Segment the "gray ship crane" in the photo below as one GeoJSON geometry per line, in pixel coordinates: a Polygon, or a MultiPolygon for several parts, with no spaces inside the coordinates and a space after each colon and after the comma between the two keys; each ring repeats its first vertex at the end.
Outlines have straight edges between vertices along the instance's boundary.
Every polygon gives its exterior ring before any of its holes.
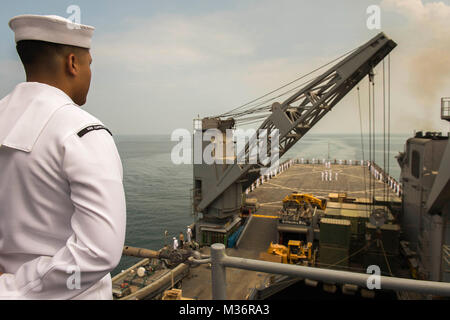
{"type": "MultiPolygon", "coordinates": [[[[272,146],[269,138],[267,149],[278,147],[280,158],[297,142],[320,120],[337,105],[339,101],[367,75],[372,76],[374,67],[381,61],[396,47],[396,43],[381,32],[365,44],[348,54],[345,58],[311,81],[282,103],[273,103],[270,109],[270,113],[260,126],[259,130],[266,130],[268,138],[278,130],[278,146],[272,146]]],[[[198,164],[194,163],[194,180],[193,207],[194,215],[198,217],[196,225],[196,238],[201,243],[207,243],[222,242],[223,237],[228,237],[236,228],[239,223],[238,215],[242,205],[242,191],[260,176],[259,170],[266,166],[259,161],[255,163],[240,163],[236,160],[232,163],[220,163],[208,164],[203,162],[198,164]]],[[[205,132],[209,129],[215,129],[223,134],[224,145],[231,142],[226,141],[226,130],[234,128],[236,121],[232,118],[212,117],[201,119],[201,125],[196,126],[194,135],[205,132]]],[[[237,159],[251,159],[251,144],[257,139],[253,137],[242,150],[237,159]]],[[[212,141],[202,141],[202,152],[206,149],[212,141]]]]}

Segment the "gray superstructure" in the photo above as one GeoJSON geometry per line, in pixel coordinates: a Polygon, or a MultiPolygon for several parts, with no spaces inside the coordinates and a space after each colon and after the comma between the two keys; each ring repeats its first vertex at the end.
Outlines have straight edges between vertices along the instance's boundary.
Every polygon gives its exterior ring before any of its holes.
{"type": "Polygon", "coordinates": [[[409,242],[409,248],[417,253],[419,278],[436,281],[450,282],[450,226],[449,222],[450,208],[449,203],[450,189],[448,185],[450,169],[450,162],[444,155],[450,151],[449,140],[448,136],[444,136],[440,133],[432,132],[418,132],[406,142],[405,150],[398,158],[401,169],[401,180],[403,187],[402,201],[403,205],[400,220],[405,240],[409,242]],[[445,185],[442,181],[446,180],[445,185]]]}

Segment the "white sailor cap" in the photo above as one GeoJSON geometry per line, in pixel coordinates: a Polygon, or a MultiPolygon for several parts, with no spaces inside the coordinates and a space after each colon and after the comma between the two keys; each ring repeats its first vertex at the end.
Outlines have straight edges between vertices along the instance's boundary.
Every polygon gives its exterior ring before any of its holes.
{"type": "Polygon", "coordinates": [[[16,43],[22,40],[36,40],[91,49],[91,41],[95,28],[91,26],[83,25],[75,23],[63,17],[52,15],[48,16],[34,15],[21,15],[15,17],[10,20],[9,25],[15,34],[15,41],[16,43]]]}

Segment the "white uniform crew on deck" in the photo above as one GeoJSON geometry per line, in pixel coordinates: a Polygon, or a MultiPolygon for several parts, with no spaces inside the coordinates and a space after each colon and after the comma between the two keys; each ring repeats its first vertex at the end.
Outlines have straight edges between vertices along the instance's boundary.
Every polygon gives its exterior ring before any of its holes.
{"type": "MultiPolygon", "coordinates": [[[[72,97],[63,90],[51,85],[31,81],[18,84],[11,93],[0,101],[0,273],[0,299],[112,299],[111,272],[120,260],[125,237],[126,209],[121,161],[112,136],[99,120],[82,110],[72,97]],[[68,284],[78,270],[80,283],[68,284]]],[[[93,28],[85,26],[70,29],[61,18],[26,15],[12,19],[9,26],[15,31],[16,42],[24,40],[37,40],[68,45],[89,49],[93,28]]]]}

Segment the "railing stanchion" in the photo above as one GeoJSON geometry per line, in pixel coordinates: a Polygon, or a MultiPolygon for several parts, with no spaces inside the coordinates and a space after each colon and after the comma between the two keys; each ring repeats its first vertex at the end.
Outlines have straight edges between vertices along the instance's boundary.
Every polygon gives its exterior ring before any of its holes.
{"type": "Polygon", "coordinates": [[[223,258],[225,255],[225,248],[224,244],[218,243],[211,245],[211,252],[212,274],[212,300],[226,300],[226,269],[222,262],[223,258]]]}

